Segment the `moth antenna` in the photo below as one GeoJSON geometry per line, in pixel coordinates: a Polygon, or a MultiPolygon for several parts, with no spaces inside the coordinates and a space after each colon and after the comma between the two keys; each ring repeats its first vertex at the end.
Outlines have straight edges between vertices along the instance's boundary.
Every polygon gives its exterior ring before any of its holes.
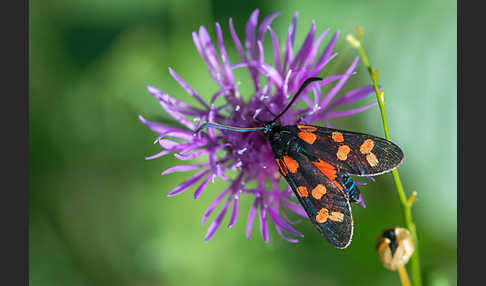
{"type": "Polygon", "coordinates": [[[311,78],[307,78],[302,84],[299,89],[290,102],[281,113],[276,116],[270,123],[272,123],[278,120],[291,106],[302,92],[311,82],[318,81],[322,80],[322,78],[316,77],[309,77],[311,78]]]}
{"type": "Polygon", "coordinates": [[[259,131],[264,129],[264,127],[244,128],[240,127],[236,127],[218,124],[219,123],[213,123],[207,122],[209,123],[205,123],[198,128],[198,129],[194,131],[194,134],[198,134],[201,130],[208,128],[214,128],[222,130],[228,130],[240,132],[246,132],[259,131]]]}
{"type": "Polygon", "coordinates": [[[273,113],[267,105],[263,102],[263,105],[267,111],[275,117],[277,116],[277,115],[273,113]]]}

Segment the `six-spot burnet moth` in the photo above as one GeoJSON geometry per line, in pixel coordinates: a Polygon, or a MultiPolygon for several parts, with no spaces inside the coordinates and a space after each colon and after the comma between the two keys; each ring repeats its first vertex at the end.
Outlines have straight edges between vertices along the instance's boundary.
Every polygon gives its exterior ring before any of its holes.
{"type": "Polygon", "coordinates": [[[349,202],[360,203],[360,192],[350,176],[375,176],[393,170],[402,162],[403,152],[397,145],[385,139],[367,134],[322,127],[309,125],[303,125],[283,126],[277,123],[279,119],[291,106],[296,100],[300,94],[311,82],[323,79],[317,77],[313,77],[305,80],[288,105],[270,121],[262,121],[262,127],[243,128],[228,126],[210,122],[202,125],[195,131],[196,135],[201,129],[212,128],[242,132],[261,131],[267,136],[273,151],[276,163],[282,176],[284,176],[311,220],[321,234],[326,237],[331,244],[338,248],[345,248],[350,244],[353,232],[353,220],[349,202]]]}

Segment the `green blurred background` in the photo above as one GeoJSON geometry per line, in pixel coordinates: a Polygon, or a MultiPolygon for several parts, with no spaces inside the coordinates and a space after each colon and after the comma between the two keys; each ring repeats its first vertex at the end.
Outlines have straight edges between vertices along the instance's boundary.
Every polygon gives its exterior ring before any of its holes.
{"type": "MultiPolygon", "coordinates": [[[[226,45],[231,62],[239,60],[229,34],[228,19],[232,17],[241,40],[246,22],[253,9],[260,8],[260,19],[274,11],[282,12],[272,25],[282,42],[294,11],[299,11],[296,42],[299,46],[315,18],[318,33],[328,27],[342,32],[336,48],[340,54],[326,72],[331,73],[342,72],[357,53],[343,39],[357,24],[365,29],[365,44],[372,64],[378,68],[385,91],[387,110],[392,139],[403,148],[406,157],[399,171],[407,193],[417,190],[419,197],[413,209],[418,231],[425,285],[455,285],[457,273],[456,125],[457,59],[456,0],[405,1],[229,1],[95,0],[73,1],[30,1],[30,129],[30,212],[30,285],[365,285],[399,285],[398,275],[382,268],[374,248],[375,238],[385,227],[403,224],[400,207],[390,174],[379,176],[376,183],[362,187],[368,208],[353,207],[356,229],[353,242],[345,251],[333,249],[307,221],[295,226],[306,235],[298,244],[291,244],[280,238],[274,228],[270,226],[270,242],[266,245],[260,236],[257,220],[250,241],[244,235],[251,198],[242,196],[237,224],[231,230],[225,227],[229,216],[209,243],[203,241],[208,224],[201,226],[202,213],[225,184],[211,184],[197,202],[193,200],[191,190],[175,197],[167,198],[166,193],[186,177],[188,173],[160,176],[160,172],[177,161],[171,156],[145,162],[144,157],[158,152],[160,147],[151,143],[157,137],[136,118],[140,114],[151,120],[169,120],[168,116],[144,87],[149,84],[161,89],[180,99],[195,103],[169,75],[167,68],[172,67],[206,99],[217,90],[193,44],[191,33],[203,24],[214,38],[216,20],[222,25],[226,45]]],[[[332,122],[334,127],[383,135],[379,109],[375,107],[364,113],[332,122]]],[[[365,67],[360,62],[357,76],[350,80],[346,90],[370,83],[365,67]]]]}

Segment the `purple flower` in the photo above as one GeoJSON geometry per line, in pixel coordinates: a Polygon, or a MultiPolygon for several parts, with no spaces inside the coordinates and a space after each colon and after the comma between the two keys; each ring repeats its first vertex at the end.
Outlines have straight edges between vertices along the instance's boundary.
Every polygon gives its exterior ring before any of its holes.
{"type": "MultiPolygon", "coordinates": [[[[196,135],[192,134],[202,123],[211,122],[240,127],[258,127],[262,125],[255,119],[270,120],[288,105],[290,95],[294,94],[305,79],[319,75],[323,69],[337,54],[333,51],[339,32],[335,32],[321,53],[317,51],[329,30],[324,30],[315,40],[316,26],[312,21],[311,29],[300,48],[293,50],[298,13],[293,16],[285,41],[279,42],[270,25],[279,13],[270,14],[258,24],[259,10],[254,10],[246,25],[246,35],[242,43],[237,35],[231,18],[229,22],[229,30],[236,49],[241,59],[231,64],[224,45],[221,26],[216,22],[216,42],[212,41],[206,29],[201,26],[198,33],[193,31],[193,40],[198,51],[208,68],[210,76],[220,87],[208,103],[201,98],[198,93],[173,70],[169,68],[170,75],[191,95],[199,102],[198,106],[192,106],[176,99],[153,87],[147,86],[148,90],[160,103],[164,110],[185,127],[181,128],[148,121],[140,116],[142,122],[159,135],[155,141],[162,147],[162,151],[146,159],[152,159],[173,153],[181,162],[204,156],[208,157],[207,163],[176,165],[162,172],[163,176],[170,173],[198,170],[195,174],[168,192],[168,196],[173,196],[195,186],[194,199],[198,199],[208,184],[219,178],[228,182],[228,186],[218,194],[203,215],[202,224],[206,222],[218,205],[223,204],[222,208],[213,218],[205,236],[205,241],[209,240],[219,228],[226,214],[230,216],[227,228],[234,226],[239,214],[239,195],[250,195],[255,198],[247,217],[246,235],[249,240],[256,216],[259,221],[260,231],[265,242],[269,240],[268,228],[270,222],[284,239],[293,242],[303,235],[294,228],[286,215],[286,210],[309,219],[302,207],[292,200],[294,196],[290,188],[279,189],[278,184],[280,177],[269,142],[261,132],[242,133],[225,130],[208,129],[196,135]],[[239,93],[233,72],[237,68],[247,68],[255,88],[254,95],[246,102],[239,93]],[[273,52],[264,56],[263,42],[266,36],[272,42],[273,52]],[[216,105],[216,100],[222,96],[224,103],[216,105]]],[[[358,108],[335,111],[336,107],[360,100],[372,94],[373,86],[366,86],[350,91],[338,97],[338,93],[354,71],[358,61],[356,57],[343,73],[326,77],[309,85],[301,95],[305,107],[291,109],[281,117],[281,125],[309,124],[334,118],[358,113],[376,104],[376,102],[358,108]],[[322,94],[321,89],[325,85],[331,87],[326,94],[322,94]]]]}

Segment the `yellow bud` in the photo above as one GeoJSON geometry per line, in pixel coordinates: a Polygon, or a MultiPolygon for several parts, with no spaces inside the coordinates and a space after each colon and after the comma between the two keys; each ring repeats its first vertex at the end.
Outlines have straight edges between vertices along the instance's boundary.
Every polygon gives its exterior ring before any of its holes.
{"type": "Polygon", "coordinates": [[[361,45],[360,41],[357,40],[353,35],[349,34],[347,34],[346,37],[346,39],[352,47],[357,48],[359,48],[361,45]]]}
{"type": "Polygon", "coordinates": [[[409,232],[405,228],[397,227],[392,227],[384,230],[381,235],[377,238],[376,247],[377,251],[382,262],[385,268],[394,271],[403,266],[407,264],[414,251],[414,247],[412,239],[409,232]]]}
{"type": "Polygon", "coordinates": [[[356,26],[356,31],[358,36],[361,37],[364,33],[364,31],[362,27],[358,26],[356,26]]]}
{"type": "Polygon", "coordinates": [[[378,70],[376,68],[372,68],[371,71],[371,76],[373,80],[377,82],[378,80],[378,70]]]}
{"type": "Polygon", "coordinates": [[[380,98],[380,101],[384,104],[385,103],[384,96],[384,90],[381,90],[379,94],[380,98]]]}
{"type": "Polygon", "coordinates": [[[413,192],[412,192],[407,201],[407,203],[410,207],[415,201],[417,196],[417,192],[415,191],[413,192]]]}

